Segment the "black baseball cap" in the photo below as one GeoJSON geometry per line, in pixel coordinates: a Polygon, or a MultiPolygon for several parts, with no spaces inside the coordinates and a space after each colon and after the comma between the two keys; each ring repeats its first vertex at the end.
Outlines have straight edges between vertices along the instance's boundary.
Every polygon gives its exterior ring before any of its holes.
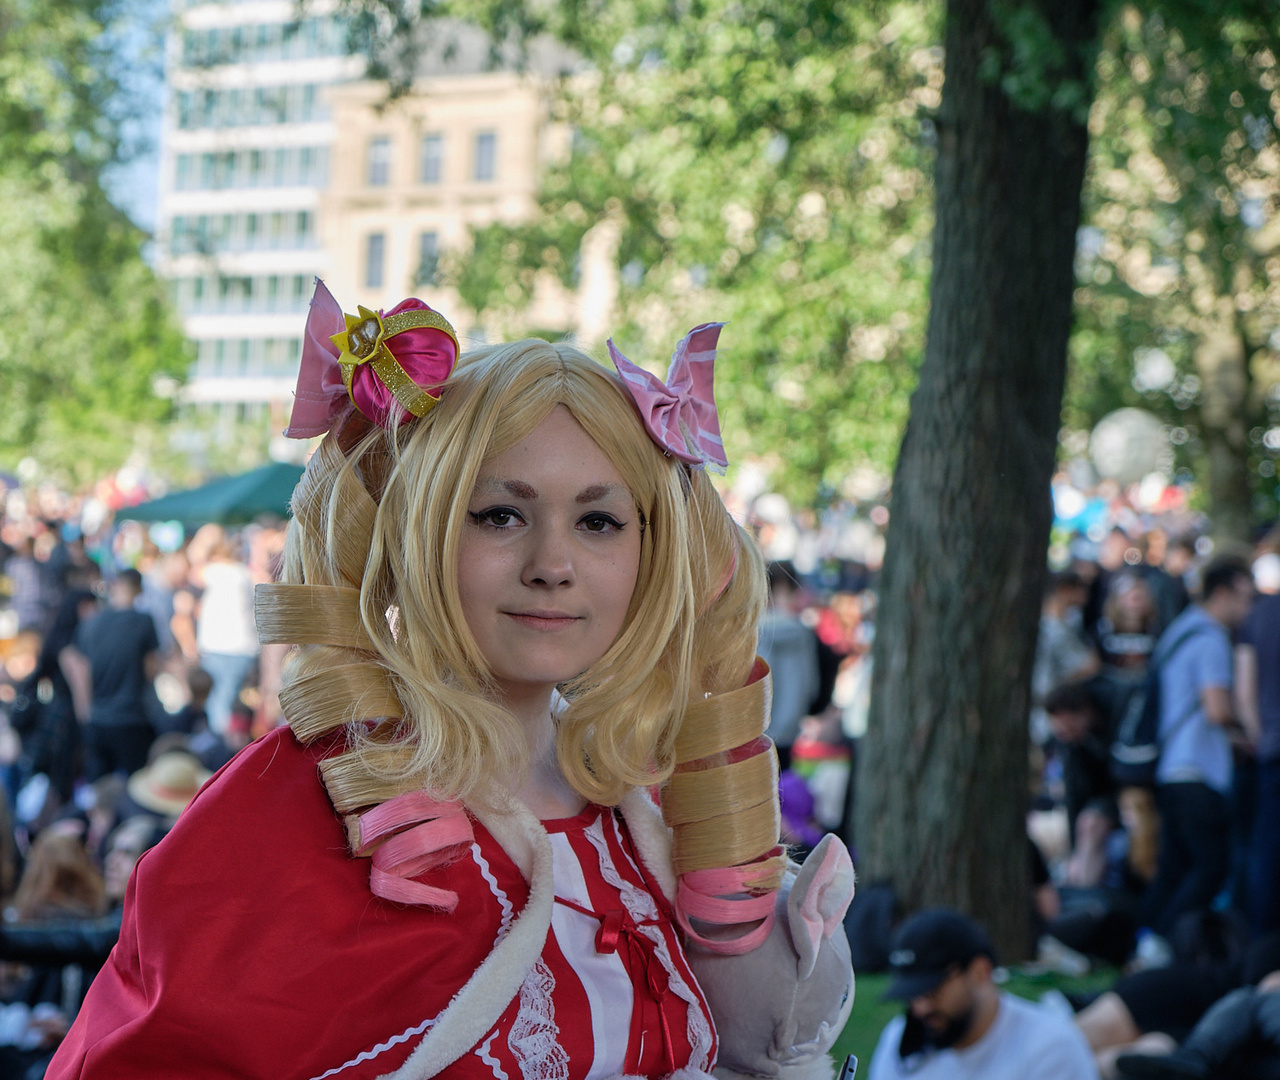
{"type": "Polygon", "coordinates": [[[932,992],[956,969],[965,967],[977,956],[984,955],[994,960],[994,951],[986,933],[979,924],[957,911],[947,908],[936,908],[923,911],[909,918],[899,927],[892,940],[889,961],[893,977],[882,998],[908,1000],[932,992]]]}

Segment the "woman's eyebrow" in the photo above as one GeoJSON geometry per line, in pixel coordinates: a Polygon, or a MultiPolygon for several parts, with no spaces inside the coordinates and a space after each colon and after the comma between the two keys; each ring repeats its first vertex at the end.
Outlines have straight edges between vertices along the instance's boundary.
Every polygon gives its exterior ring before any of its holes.
{"type": "Polygon", "coordinates": [[[582,504],[597,502],[616,495],[629,497],[625,487],[615,484],[596,484],[586,488],[575,497],[575,503],[582,504]]]}
{"type": "Polygon", "coordinates": [[[518,498],[529,500],[538,500],[538,492],[529,485],[521,481],[512,479],[501,479],[494,477],[483,477],[477,481],[475,488],[475,494],[506,492],[518,498]]]}

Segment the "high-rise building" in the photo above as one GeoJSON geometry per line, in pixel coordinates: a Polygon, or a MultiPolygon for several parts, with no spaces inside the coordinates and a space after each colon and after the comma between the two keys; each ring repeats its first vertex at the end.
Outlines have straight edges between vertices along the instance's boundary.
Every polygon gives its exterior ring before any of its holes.
{"type": "MultiPolygon", "coordinates": [[[[568,131],[551,121],[551,77],[570,71],[575,58],[552,43],[537,42],[518,64],[495,64],[488,39],[477,29],[459,24],[432,25],[421,50],[413,92],[389,102],[385,85],[362,79],[363,61],[347,54],[345,29],[322,0],[309,3],[300,21],[293,0],[174,0],[180,5],[168,51],[168,97],[162,136],[157,233],[159,271],[169,282],[197,359],[181,398],[183,409],[209,420],[186,433],[197,449],[204,432],[245,420],[278,433],[287,423],[313,277],[323,277],[344,307],[384,307],[416,294],[454,320],[464,340],[483,336],[483,326],[435,276],[441,252],[468,243],[467,227],[524,220],[534,211],[541,168],[568,147],[568,131]]],[[[582,259],[584,285],[576,294],[542,281],[523,320],[526,326],[598,336],[590,317],[609,310],[609,274],[588,273],[599,261],[599,241],[570,257],[582,259]]]]}
{"type": "Polygon", "coordinates": [[[302,327],[314,277],[325,273],[328,263],[319,233],[318,206],[330,172],[335,134],[325,90],[360,75],[362,62],[347,54],[344,32],[324,3],[310,3],[299,21],[292,0],[179,1],[167,52],[167,99],[161,141],[156,266],[170,284],[187,334],[196,347],[195,365],[183,393],[184,405],[226,420],[249,419],[283,427],[296,375],[302,327]]]}

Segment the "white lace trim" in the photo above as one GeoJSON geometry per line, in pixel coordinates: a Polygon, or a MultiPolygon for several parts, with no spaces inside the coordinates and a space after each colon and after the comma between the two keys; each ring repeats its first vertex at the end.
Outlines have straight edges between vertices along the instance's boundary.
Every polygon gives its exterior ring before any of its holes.
{"type": "Polygon", "coordinates": [[[618,889],[624,906],[640,931],[654,943],[656,954],[667,973],[670,989],[688,1005],[686,1035],[691,1048],[689,1066],[704,1071],[708,1069],[712,1043],[710,1024],[697,995],[682,977],[672,956],[662,926],[641,924],[659,918],[657,903],[649,892],[623,879],[614,865],[603,830],[603,822],[607,809],[583,833],[597,851],[602,875],[607,883],[618,889]]]}
{"type": "Polygon", "coordinates": [[[363,1052],[341,1065],[326,1071],[311,1080],[324,1080],[358,1064],[371,1060],[375,1057],[417,1035],[421,1035],[436,1023],[438,1016],[428,1019],[381,1043],[369,1050],[363,1052]]]}
{"type": "Polygon", "coordinates": [[[555,977],[540,957],[521,985],[518,1011],[509,1033],[507,1041],[525,1080],[567,1080],[569,1073],[568,1055],[559,1042],[552,995],[556,986],[555,977]]]}
{"type": "Polygon", "coordinates": [[[496,1080],[509,1080],[498,1059],[490,1054],[490,1048],[494,1039],[499,1035],[499,1029],[495,1028],[484,1041],[476,1048],[475,1053],[491,1070],[496,1080]]]}
{"type": "Polygon", "coordinates": [[[500,887],[493,873],[478,844],[473,842],[470,849],[472,856],[478,867],[482,876],[488,884],[502,911],[501,921],[495,941],[495,946],[506,934],[510,927],[514,914],[514,908],[507,895],[500,887]]]}

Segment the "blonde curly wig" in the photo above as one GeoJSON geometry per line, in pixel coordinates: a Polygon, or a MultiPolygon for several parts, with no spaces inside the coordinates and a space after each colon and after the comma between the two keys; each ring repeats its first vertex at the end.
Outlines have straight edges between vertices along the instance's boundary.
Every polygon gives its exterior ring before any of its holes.
{"type": "MultiPolygon", "coordinates": [[[[665,455],[648,437],[618,379],[572,346],[532,339],[479,350],[463,357],[443,387],[439,406],[395,431],[356,420],[324,437],[294,494],[281,584],[260,587],[257,608],[261,638],[298,645],[285,670],[280,702],[293,731],[302,742],[339,735],[342,744],[320,767],[334,807],[347,815],[419,788],[438,798],[484,803],[527,768],[526,743],[513,716],[498,702],[489,670],[462,615],[456,567],[471,492],[484,462],[527,437],[558,406],[565,406],[621,474],[643,519],[639,575],[622,630],[598,663],[561,688],[567,703],[557,717],[557,754],[566,779],[585,799],[612,806],[628,788],[666,783],[682,758],[677,747],[687,709],[742,686],[753,668],[756,626],[764,603],[764,569],[750,539],[733,523],[706,475],[665,455]]],[[[753,859],[777,842],[775,789],[758,777],[747,807],[769,806],[745,849],[753,859]]],[[[723,782],[676,832],[678,870],[682,830],[724,817],[743,797],[724,802],[723,782]]],[[[700,770],[717,763],[700,754],[700,770]]]]}

